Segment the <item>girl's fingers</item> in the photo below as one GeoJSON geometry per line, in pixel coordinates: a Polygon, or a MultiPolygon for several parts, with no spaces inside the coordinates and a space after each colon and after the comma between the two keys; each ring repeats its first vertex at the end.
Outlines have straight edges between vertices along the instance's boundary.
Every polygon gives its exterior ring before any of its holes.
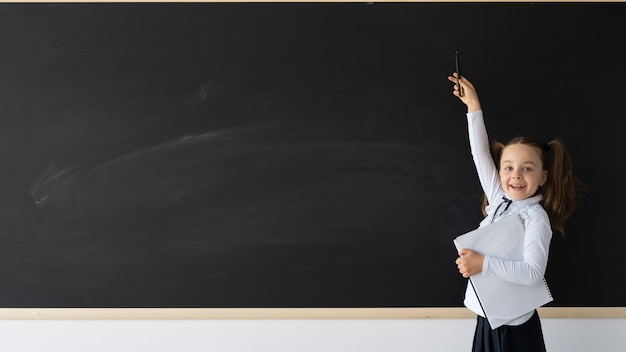
{"type": "Polygon", "coordinates": [[[456,78],[456,73],[452,74],[454,75],[448,76],[448,79],[452,82],[456,83],[457,79],[456,78]]]}

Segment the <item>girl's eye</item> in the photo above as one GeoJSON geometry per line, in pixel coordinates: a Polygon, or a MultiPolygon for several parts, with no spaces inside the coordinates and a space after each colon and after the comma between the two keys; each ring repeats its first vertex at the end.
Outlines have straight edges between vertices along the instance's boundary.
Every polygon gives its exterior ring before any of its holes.
{"type": "Polygon", "coordinates": [[[526,172],[531,172],[534,170],[530,167],[526,167],[522,169],[526,172]]]}
{"type": "Polygon", "coordinates": [[[504,170],[507,171],[511,171],[514,169],[510,166],[506,166],[505,168],[504,166],[504,170]]]}

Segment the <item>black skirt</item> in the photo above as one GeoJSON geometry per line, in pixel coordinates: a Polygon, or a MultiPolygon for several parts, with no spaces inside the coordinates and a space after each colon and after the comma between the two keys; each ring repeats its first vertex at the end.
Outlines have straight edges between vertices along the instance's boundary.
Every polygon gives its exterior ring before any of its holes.
{"type": "Polygon", "coordinates": [[[472,352],[546,352],[541,323],[536,309],[533,316],[526,322],[518,326],[510,326],[504,325],[492,330],[488,320],[482,317],[478,316],[474,338],[472,352]]]}

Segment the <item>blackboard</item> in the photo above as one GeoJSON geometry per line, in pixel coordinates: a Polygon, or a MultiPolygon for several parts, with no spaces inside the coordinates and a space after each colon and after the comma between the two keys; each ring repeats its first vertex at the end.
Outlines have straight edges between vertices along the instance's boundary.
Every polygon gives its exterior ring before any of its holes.
{"type": "Polygon", "coordinates": [[[620,259],[626,240],[622,226],[625,192],[620,180],[626,169],[622,157],[625,84],[624,3],[282,3],[9,3],[0,5],[0,301],[1,307],[173,307],[223,308],[410,307],[461,307],[465,284],[456,271],[453,237],[478,226],[481,194],[468,149],[463,105],[452,97],[447,75],[454,69],[454,51],[461,51],[463,72],[478,86],[492,139],[504,140],[523,133],[543,140],[559,137],[569,146],[577,173],[590,188],[566,228],[566,238],[554,236],[547,276],[557,307],[626,306],[620,259]]]}

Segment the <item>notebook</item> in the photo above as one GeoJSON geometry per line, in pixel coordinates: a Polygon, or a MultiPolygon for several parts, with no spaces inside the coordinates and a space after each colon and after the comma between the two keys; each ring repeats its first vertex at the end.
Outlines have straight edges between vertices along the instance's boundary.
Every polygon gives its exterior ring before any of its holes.
{"type": "MultiPolygon", "coordinates": [[[[479,273],[470,277],[470,282],[476,293],[485,315],[493,330],[553,300],[551,293],[545,279],[540,285],[530,286],[513,283],[479,273]]],[[[472,249],[483,254],[507,260],[519,261],[523,260],[524,236],[524,227],[519,214],[513,213],[498,221],[459,236],[453,241],[458,251],[463,248],[472,249]]]]}

